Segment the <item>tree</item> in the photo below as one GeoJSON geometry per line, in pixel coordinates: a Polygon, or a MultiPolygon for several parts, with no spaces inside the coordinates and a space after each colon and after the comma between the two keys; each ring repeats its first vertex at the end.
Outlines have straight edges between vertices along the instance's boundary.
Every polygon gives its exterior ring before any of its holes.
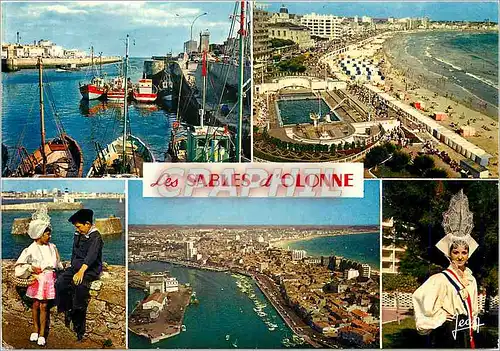
{"type": "Polygon", "coordinates": [[[330,146],[330,152],[333,154],[337,153],[336,152],[336,144],[332,143],[330,146]]]}
{"type": "Polygon", "coordinates": [[[389,154],[393,153],[397,148],[395,145],[389,142],[387,142],[382,146],[384,146],[388,153],[389,154]]]}
{"type": "Polygon", "coordinates": [[[400,151],[396,151],[392,154],[392,158],[388,162],[389,167],[395,172],[399,172],[405,168],[409,163],[411,159],[409,155],[404,152],[400,151]]]}
{"type": "Polygon", "coordinates": [[[370,168],[378,164],[387,158],[389,154],[388,153],[385,147],[381,146],[376,146],[371,149],[367,154],[365,158],[364,163],[366,168],[370,168]]]}
{"type": "Polygon", "coordinates": [[[413,161],[413,165],[414,171],[416,175],[422,176],[426,173],[425,172],[435,167],[435,163],[431,156],[425,155],[417,155],[413,161]]]}
{"type": "Polygon", "coordinates": [[[443,169],[439,168],[433,168],[428,170],[424,173],[424,177],[427,178],[447,178],[448,176],[447,172],[443,169]]]}

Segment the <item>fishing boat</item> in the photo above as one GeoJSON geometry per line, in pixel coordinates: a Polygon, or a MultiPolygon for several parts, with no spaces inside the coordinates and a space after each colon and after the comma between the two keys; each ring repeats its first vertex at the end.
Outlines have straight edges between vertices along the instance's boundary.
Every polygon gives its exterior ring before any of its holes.
{"type": "Polygon", "coordinates": [[[40,122],[41,140],[40,147],[30,155],[23,146],[19,146],[17,152],[20,159],[20,162],[13,176],[22,177],[31,177],[35,176],[46,177],[81,177],[83,172],[83,153],[78,143],[71,136],[67,135],[61,122],[58,118],[56,111],[54,114],[56,124],[59,134],[54,138],[47,141],[45,130],[44,94],[43,71],[43,65],[42,60],[40,57],[38,61],[39,75],[40,122]]]}
{"type": "Polygon", "coordinates": [[[229,341],[230,337],[230,336],[228,333],[225,338],[226,338],[226,341],[229,341]]]}
{"type": "Polygon", "coordinates": [[[82,70],[74,63],[72,63],[68,65],[63,65],[59,67],[54,71],[58,72],[73,72],[82,70]]]}
{"type": "MultiPolygon", "coordinates": [[[[206,50],[202,54],[201,61],[202,95],[199,112],[199,125],[183,127],[179,119],[176,127],[172,128],[168,151],[167,161],[174,162],[242,162],[242,141],[243,102],[245,94],[243,77],[245,62],[245,42],[247,31],[246,0],[240,0],[241,8],[239,16],[235,11],[232,17],[234,22],[237,17],[241,25],[238,32],[239,40],[238,78],[239,76],[237,111],[237,122],[233,124],[236,132],[232,135],[227,124],[222,123],[218,116],[228,114],[227,108],[222,109],[221,104],[211,108],[207,103],[207,78],[209,67],[206,50]],[[212,125],[204,125],[208,122],[212,125]]],[[[179,111],[184,73],[181,74],[177,111],[177,115],[180,119],[179,111]]],[[[189,59],[186,54],[185,61],[178,66],[189,65],[189,59]]],[[[221,100],[223,95],[222,91],[221,100]]]]}
{"type": "Polygon", "coordinates": [[[134,89],[132,95],[134,100],[140,103],[150,103],[156,100],[158,96],[156,86],[155,88],[153,84],[152,79],[140,79],[138,85],[134,89]]]}
{"type": "MultiPolygon", "coordinates": [[[[86,177],[101,177],[105,176],[114,177],[143,177],[143,172],[142,167],[144,162],[155,162],[154,156],[146,144],[139,138],[130,133],[128,117],[128,110],[127,97],[124,93],[123,98],[123,134],[103,149],[97,142],[96,147],[97,155],[86,177]]],[[[127,34],[123,81],[124,83],[124,91],[127,91],[128,87],[127,73],[128,69],[129,49],[129,37],[127,34]]]]}
{"type": "Polygon", "coordinates": [[[181,331],[185,332],[186,330],[186,326],[185,325],[181,325],[181,331]]]}
{"type": "Polygon", "coordinates": [[[120,102],[126,101],[125,96],[126,98],[125,89],[126,84],[124,77],[119,76],[112,79],[108,90],[106,95],[106,99],[109,101],[116,102],[120,102]]]}
{"type": "Polygon", "coordinates": [[[101,68],[98,74],[94,64],[93,47],[91,49],[91,67],[90,71],[94,74],[89,83],[85,84],[80,83],[79,89],[83,99],[88,100],[92,100],[101,98],[106,96],[107,88],[105,81],[102,76],[102,70],[101,68]]]}

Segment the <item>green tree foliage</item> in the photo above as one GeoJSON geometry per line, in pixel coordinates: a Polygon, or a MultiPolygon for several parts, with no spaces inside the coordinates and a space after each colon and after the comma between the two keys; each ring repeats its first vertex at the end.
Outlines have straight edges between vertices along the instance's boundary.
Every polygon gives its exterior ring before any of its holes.
{"type": "Polygon", "coordinates": [[[305,60],[305,56],[304,55],[300,55],[292,58],[291,59],[282,61],[278,63],[278,67],[281,71],[298,72],[303,72],[306,70],[306,66],[302,65],[305,60]]]}
{"type": "Polygon", "coordinates": [[[273,38],[272,40],[271,38],[271,47],[274,48],[282,47],[287,46],[293,45],[296,43],[292,40],[286,39],[273,38]]]}
{"type": "Polygon", "coordinates": [[[428,170],[424,173],[424,177],[427,178],[447,178],[447,173],[444,169],[438,168],[433,168],[428,170]]]}
{"type": "Polygon", "coordinates": [[[409,163],[411,159],[411,158],[407,153],[400,151],[397,151],[393,152],[392,157],[387,163],[388,166],[394,171],[398,172],[403,170],[409,163]]]}
{"type": "Polygon", "coordinates": [[[435,167],[435,163],[431,156],[425,155],[419,155],[414,158],[413,163],[413,167],[415,171],[415,175],[416,174],[420,176],[423,176],[425,172],[435,167]]]}
{"type": "Polygon", "coordinates": [[[366,156],[365,159],[364,163],[366,168],[370,168],[373,167],[381,162],[386,159],[389,155],[386,148],[383,146],[376,146],[369,151],[366,156]]]}
{"type": "Polygon", "coordinates": [[[407,292],[413,292],[418,288],[419,284],[417,280],[414,276],[402,274],[384,274],[382,278],[382,290],[388,292],[392,291],[407,292]]]}

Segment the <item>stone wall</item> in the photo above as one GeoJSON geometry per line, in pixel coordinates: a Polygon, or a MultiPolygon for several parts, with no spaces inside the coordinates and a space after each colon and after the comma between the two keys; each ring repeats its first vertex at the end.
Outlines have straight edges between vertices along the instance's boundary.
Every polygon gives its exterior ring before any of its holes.
{"type": "MultiPolygon", "coordinates": [[[[124,231],[119,217],[110,217],[108,218],[99,218],[95,220],[95,225],[99,232],[103,235],[107,235],[120,234],[124,231]]],[[[11,235],[27,235],[30,222],[31,222],[31,218],[15,218],[11,230],[11,235]]]]}
{"type": "Polygon", "coordinates": [[[123,230],[120,218],[116,217],[110,217],[108,218],[100,218],[95,220],[95,225],[99,232],[103,235],[118,234],[122,234],[123,230]]]}
{"type": "MultiPolygon", "coordinates": [[[[87,333],[83,342],[77,344],[75,334],[64,326],[64,314],[58,314],[56,308],[51,308],[51,321],[49,337],[47,339],[47,347],[55,349],[70,348],[102,348],[106,346],[113,348],[124,349],[126,345],[126,337],[125,266],[106,265],[100,279],[92,283],[91,290],[91,298],[87,313],[87,333]]],[[[14,348],[28,348],[36,346],[28,341],[32,326],[31,311],[23,305],[14,285],[9,279],[13,272],[14,260],[2,260],[2,304],[3,312],[2,317],[3,343],[14,348]],[[12,329],[19,325],[15,332],[12,329]]]]}

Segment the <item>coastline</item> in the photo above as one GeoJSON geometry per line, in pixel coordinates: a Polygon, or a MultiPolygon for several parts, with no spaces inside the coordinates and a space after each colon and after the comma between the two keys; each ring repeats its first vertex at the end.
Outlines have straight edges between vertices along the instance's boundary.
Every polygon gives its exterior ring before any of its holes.
{"type": "Polygon", "coordinates": [[[281,248],[285,249],[289,244],[292,244],[298,242],[305,241],[309,241],[317,238],[326,237],[330,237],[345,236],[363,234],[369,234],[376,233],[376,231],[364,231],[362,232],[357,232],[347,233],[328,235],[311,235],[303,238],[289,239],[281,239],[270,243],[271,247],[281,248]]]}
{"type": "MultiPolygon", "coordinates": [[[[272,243],[271,244],[272,247],[278,248],[286,250],[288,246],[297,243],[310,241],[315,239],[324,237],[326,238],[341,237],[345,237],[353,235],[366,234],[370,234],[377,235],[380,233],[377,231],[362,231],[364,232],[347,233],[331,235],[311,235],[304,238],[279,240],[272,243]]],[[[380,274],[380,267],[369,262],[362,261],[358,258],[354,259],[350,259],[359,263],[364,263],[370,265],[372,273],[380,274]]],[[[317,255],[310,255],[313,257],[317,257],[317,255]]],[[[335,252],[332,252],[332,255],[335,255],[335,252]]]]}
{"type": "MultiPolygon", "coordinates": [[[[469,126],[475,129],[474,136],[463,136],[464,139],[481,148],[493,156],[487,167],[491,174],[489,178],[496,178],[498,174],[498,148],[499,142],[498,127],[498,104],[485,103],[484,100],[446,77],[427,69],[424,63],[418,58],[406,52],[408,46],[406,42],[408,37],[413,34],[425,34],[424,31],[390,33],[390,37],[384,41],[382,48],[372,56],[376,59],[385,61],[380,67],[386,78],[385,86],[388,93],[407,105],[417,101],[423,102],[425,110],[420,112],[431,117],[436,112],[447,112],[447,119],[436,122],[449,130],[457,132],[461,126],[469,126]]],[[[438,148],[447,152],[452,159],[458,160],[463,159],[462,155],[443,144],[439,143],[438,148]]],[[[465,31],[435,30],[428,32],[457,33],[465,31]]],[[[467,33],[481,34],[486,32],[490,34],[494,31],[467,31],[467,33]]],[[[460,71],[458,66],[454,68],[450,66],[449,71],[460,71]]],[[[462,73],[467,74],[464,70],[462,73]]]]}
{"type": "MultiPolygon", "coordinates": [[[[244,275],[251,278],[259,290],[273,307],[276,312],[291,331],[296,335],[303,338],[310,345],[314,348],[318,348],[327,347],[331,348],[338,345],[329,343],[328,341],[321,339],[322,335],[318,333],[303,321],[295,312],[295,311],[287,306],[284,299],[279,290],[275,285],[271,278],[263,274],[253,274],[245,271],[229,268],[207,267],[195,267],[187,262],[171,260],[134,261],[134,264],[141,263],[148,263],[153,261],[177,265],[190,269],[204,270],[222,273],[226,272],[228,273],[244,275]],[[314,339],[309,335],[316,335],[314,339]]],[[[181,333],[169,334],[160,335],[158,340],[153,341],[154,338],[150,335],[142,333],[129,325],[128,329],[134,334],[142,336],[150,340],[152,344],[164,339],[170,338],[181,333]]],[[[138,271],[136,268],[130,271],[138,271]]],[[[129,287],[133,289],[138,287],[129,287]]]]}

